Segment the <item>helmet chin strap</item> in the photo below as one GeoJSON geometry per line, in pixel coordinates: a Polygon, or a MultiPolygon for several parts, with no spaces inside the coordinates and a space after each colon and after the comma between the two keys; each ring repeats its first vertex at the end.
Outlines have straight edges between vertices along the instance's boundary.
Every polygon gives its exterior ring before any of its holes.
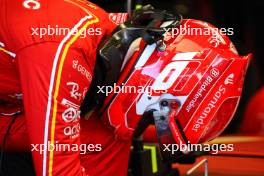
{"type": "Polygon", "coordinates": [[[186,144],[189,142],[188,141],[180,124],[176,119],[175,121],[176,110],[165,107],[160,111],[155,111],[153,112],[153,116],[155,124],[158,141],[159,146],[161,155],[163,160],[168,163],[177,161],[177,159],[184,155],[188,153],[188,151],[179,151],[181,150],[175,151],[174,151],[173,155],[172,152],[173,151],[165,149],[169,146],[176,144],[179,146],[182,144],[186,144]]]}
{"type": "Polygon", "coordinates": [[[137,126],[138,126],[134,133],[134,137],[135,139],[140,138],[140,137],[150,124],[154,124],[156,128],[156,133],[161,156],[164,162],[168,163],[172,163],[178,161],[184,155],[190,153],[187,151],[181,151],[179,150],[175,151],[167,150],[168,146],[177,145],[180,147],[181,144],[188,144],[188,140],[184,133],[183,129],[178,121],[175,117],[176,117],[177,110],[169,108],[169,106],[164,106],[158,110],[153,109],[148,111],[144,113],[143,117],[140,121],[137,126]]]}

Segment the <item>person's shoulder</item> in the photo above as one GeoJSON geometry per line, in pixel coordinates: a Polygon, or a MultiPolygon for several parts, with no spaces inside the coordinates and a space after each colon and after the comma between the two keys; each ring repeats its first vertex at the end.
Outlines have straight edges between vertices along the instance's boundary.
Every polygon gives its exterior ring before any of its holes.
{"type": "Polygon", "coordinates": [[[95,4],[85,0],[64,0],[62,1],[55,2],[56,4],[57,5],[52,8],[56,11],[63,14],[64,13],[65,13],[71,16],[80,15],[93,15],[99,19],[104,18],[109,14],[106,12],[101,8],[95,4]]]}

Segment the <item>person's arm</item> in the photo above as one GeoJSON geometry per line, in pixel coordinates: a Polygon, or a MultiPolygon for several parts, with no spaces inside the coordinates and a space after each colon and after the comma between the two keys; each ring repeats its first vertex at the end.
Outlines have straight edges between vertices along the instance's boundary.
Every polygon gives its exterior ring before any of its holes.
{"type": "Polygon", "coordinates": [[[79,152],[78,148],[80,144],[79,133],[80,135],[80,123],[79,108],[85,93],[88,89],[92,73],[90,68],[85,61],[82,54],[79,50],[71,48],[71,43],[74,39],[72,35],[69,40],[61,42],[60,44],[49,42],[44,43],[28,47],[19,52],[17,58],[25,108],[26,117],[34,164],[37,175],[74,175],[76,176],[84,174],[84,169],[80,166],[79,152]]]}

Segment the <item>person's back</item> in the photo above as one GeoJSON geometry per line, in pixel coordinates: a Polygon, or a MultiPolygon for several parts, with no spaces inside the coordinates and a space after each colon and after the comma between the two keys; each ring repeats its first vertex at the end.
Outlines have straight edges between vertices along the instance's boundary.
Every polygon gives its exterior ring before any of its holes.
{"type": "Polygon", "coordinates": [[[105,34],[109,34],[113,29],[115,25],[108,21],[108,15],[100,8],[88,2],[80,0],[50,0],[42,1],[28,0],[20,1],[0,0],[0,108],[0,121],[6,117],[15,118],[20,112],[25,113],[26,122],[29,135],[30,144],[34,146],[33,157],[35,167],[37,175],[80,175],[84,173],[80,164],[79,151],[73,150],[66,151],[48,150],[50,146],[60,144],[67,144],[72,145],[80,143],[80,117],[79,108],[88,89],[92,79],[97,47],[100,41],[105,34]],[[39,151],[41,146],[46,148],[43,151],[39,151]]]}
{"type": "Polygon", "coordinates": [[[1,94],[6,93],[17,94],[21,92],[18,74],[16,74],[17,59],[14,58],[19,54],[19,52],[26,48],[47,43],[53,43],[58,45],[63,43],[65,45],[69,39],[73,36],[77,38],[71,45],[71,48],[82,51],[85,56],[87,56],[86,61],[93,66],[95,55],[97,45],[104,34],[106,28],[112,29],[115,25],[108,23],[108,15],[103,10],[92,4],[86,1],[66,0],[67,1],[59,0],[48,0],[39,2],[35,1],[24,0],[24,2],[18,1],[14,1],[0,0],[0,10],[1,14],[0,19],[0,37],[1,75],[4,69],[8,73],[0,77],[1,81],[0,90],[1,94]],[[68,35],[75,26],[76,28],[72,35],[68,35]],[[79,31],[83,27],[88,30],[83,31],[79,31]],[[74,35],[80,32],[80,36],[74,35]],[[12,79],[7,79],[8,76],[12,79]]]}

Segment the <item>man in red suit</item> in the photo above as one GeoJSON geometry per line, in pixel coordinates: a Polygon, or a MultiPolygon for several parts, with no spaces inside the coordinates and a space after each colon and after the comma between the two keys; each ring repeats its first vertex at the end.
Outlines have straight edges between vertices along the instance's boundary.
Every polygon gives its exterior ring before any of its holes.
{"type": "MultiPolygon", "coordinates": [[[[94,124],[84,123],[87,128],[95,128],[93,135],[99,137],[83,137],[81,142],[80,131],[80,107],[92,80],[96,56],[97,47],[102,38],[110,34],[116,26],[109,18],[108,14],[96,5],[83,0],[46,0],[42,1],[32,0],[15,1],[1,0],[0,5],[0,111],[0,141],[2,142],[10,123],[13,123],[5,143],[5,148],[9,150],[31,150],[33,158],[36,175],[75,175],[125,175],[127,171],[127,163],[121,161],[123,156],[116,157],[116,152],[123,153],[128,159],[130,144],[115,140],[112,132],[102,126],[103,124],[98,120],[94,120],[94,124]],[[93,154],[80,156],[80,150],[52,150],[51,147],[60,144],[66,144],[72,147],[81,145],[81,143],[85,144],[93,154]],[[125,164],[119,164],[119,170],[113,170],[116,162],[125,164]],[[104,167],[108,165],[103,174],[100,167],[104,167]],[[107,145],[111,142],[111,146],[107,145]]],[[[84,134],[92,132],[83,130],[84,134]]]]}

